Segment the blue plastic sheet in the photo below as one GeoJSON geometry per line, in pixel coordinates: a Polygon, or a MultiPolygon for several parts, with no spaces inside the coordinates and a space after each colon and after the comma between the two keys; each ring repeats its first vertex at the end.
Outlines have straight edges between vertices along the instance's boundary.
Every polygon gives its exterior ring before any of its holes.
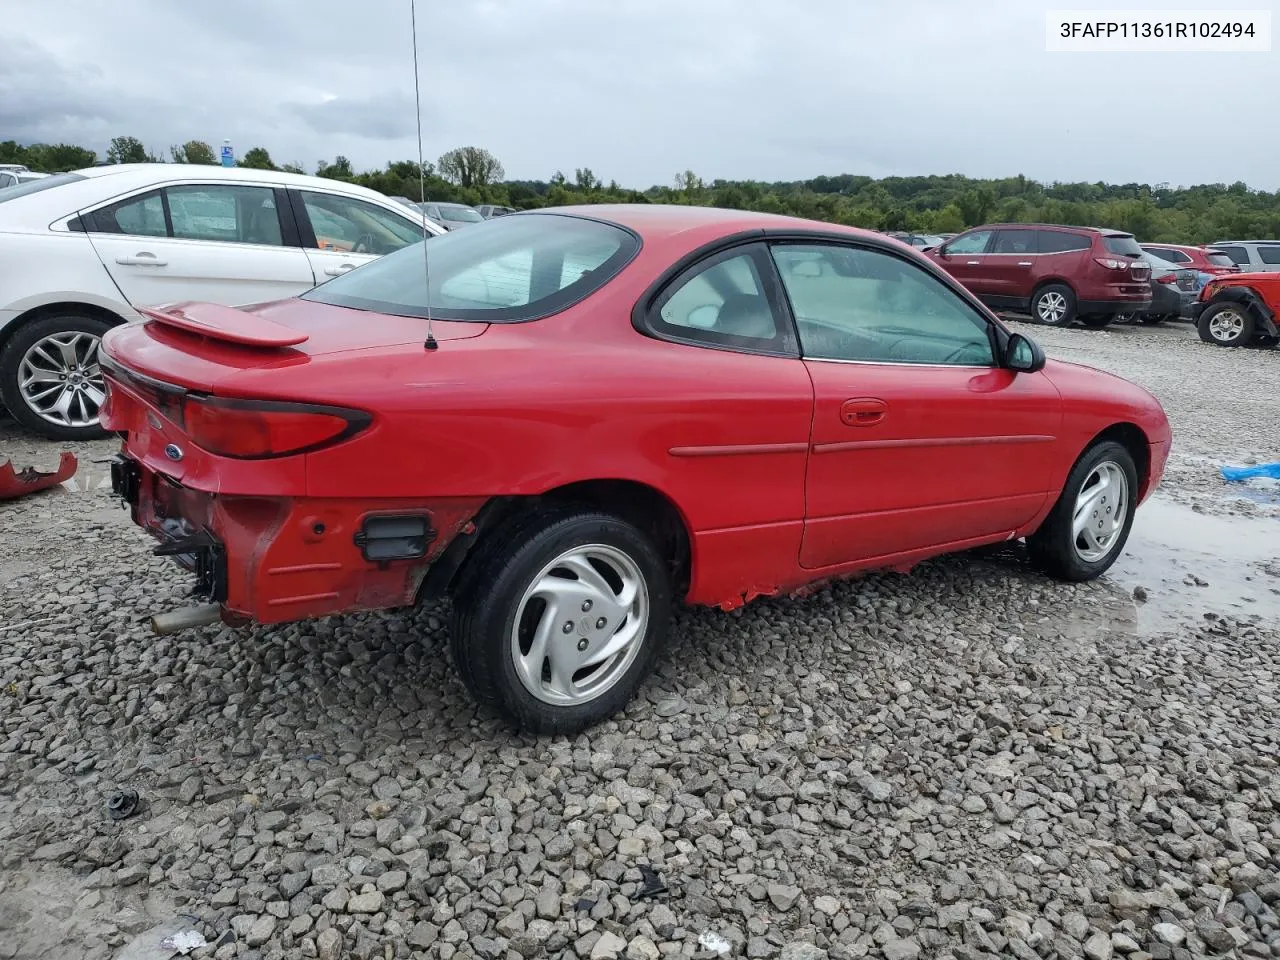
{"type": "Polygon", "coordinates": [[[1229,467],[1225,466],[1220,468],[1223,478],[1228,482],[1238,482],[1256,478],[1267,478],[1280,480],[1280,462],[1275,462],[1246,467],[1229,467]]]}

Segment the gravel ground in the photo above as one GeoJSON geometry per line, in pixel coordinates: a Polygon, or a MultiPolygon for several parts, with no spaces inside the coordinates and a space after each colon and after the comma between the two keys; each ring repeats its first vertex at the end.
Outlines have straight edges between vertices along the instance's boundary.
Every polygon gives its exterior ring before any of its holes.
{"type": "MultiPolygon", "coordinates": [[[[1275,719],[1280,652],[1280,560],[1275,559],[1277,495],[1264,487],[1226,495],[1215,464],[1278,459],[1280,351],[1225,351],[1200,344],[1185,327],[1102,331],[1028,329],[1053,354],[1124,374],[1155,390],[1175,423],[1175,449],[1166,482],[1113,576],[1074,587],[1036,577],[1017,550],[931,561],[912,573],[837,585],[803,601],[760,601],[734,613],[682,611],[669,657],[625,714],[575,739],[518,738],[470,704],[447,662],[441,612],[349,617],[272,629],[204,628],[175,639],[149,636],[146,616],[183,603],[183,576],[155,557],[104,488],[107,443],[82,445],[83,472],[67,488],[0,507],[0,957],[168,957],[164,935],[192,927],[208,940],[198,957],[656,958],[666,956],[972,958],[1280,956],[1280,728],[1275,719]],[[120,788],[139,791],[138,813],[115,822],[104,804],[120,788]],[[656,871],[667,891],[647,897],[642,867],[656,871]]],[[[0,457],[51,468],[59,450],[0,420],[0,457]]]]}

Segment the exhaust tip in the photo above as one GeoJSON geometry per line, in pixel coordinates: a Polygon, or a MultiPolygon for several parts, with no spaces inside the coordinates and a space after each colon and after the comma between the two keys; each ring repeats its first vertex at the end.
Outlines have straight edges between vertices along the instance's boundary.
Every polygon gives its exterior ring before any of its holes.
{"type": "Polygon", "coordinates": [[[169,635],[189,628],[217,623],[221,620],[221,608],[219,604],[210,603],[154,615],[151,619],[152,632],[158,635],[169,635]]]}

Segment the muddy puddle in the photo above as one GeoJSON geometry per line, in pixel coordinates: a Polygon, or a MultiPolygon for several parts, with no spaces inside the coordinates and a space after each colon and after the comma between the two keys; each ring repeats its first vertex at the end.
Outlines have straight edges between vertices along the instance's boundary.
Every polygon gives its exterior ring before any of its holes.
{"type": "Polygon", "coordinates": [[[1129,596],[1145,591],[1146,599],[1116,605],[1114,627],[1145,634],[1204,619],[1206,613],[1237,618],[1255,616],[1280,624],[1280,517],[1264,513],[1256,516],[1210,515],[1157,496],[1139,508],[1126,549],[1104,580],[1129,596]]]}

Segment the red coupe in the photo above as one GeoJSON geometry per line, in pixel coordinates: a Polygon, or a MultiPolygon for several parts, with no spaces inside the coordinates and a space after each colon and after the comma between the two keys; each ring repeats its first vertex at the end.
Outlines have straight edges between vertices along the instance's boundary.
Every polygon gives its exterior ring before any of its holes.
{"type": "Polygon", "coordinates": [[[873,233],[790,218],[707,208],[634,205],[566,208],[508,215],[401,250],[289,300],[238,309],[189,303],[167,305],[105,335],[102,365],[110,391],[102,423],[124,437],[112,484],[165,554],[192,571],[206,605],[156,617],[156,630],[212,621],[270,623],[452,598],[451,650],[465,685],[521,728],[550,732],[576,731],[624,707],[660,654],[674,602],[732,607],[869,569],[903,569],[938,554],[1025,537],[1033,563],[1053,576],[1081,582],[1101,575],[1123,547],[1137,506],[1159,482],[1170,448],[1170,428],[1158,401],[1139,387],[1092,369],[1048,360],[1034,342],[1009,330],[971,294],[917,252],[873,233]]]}

